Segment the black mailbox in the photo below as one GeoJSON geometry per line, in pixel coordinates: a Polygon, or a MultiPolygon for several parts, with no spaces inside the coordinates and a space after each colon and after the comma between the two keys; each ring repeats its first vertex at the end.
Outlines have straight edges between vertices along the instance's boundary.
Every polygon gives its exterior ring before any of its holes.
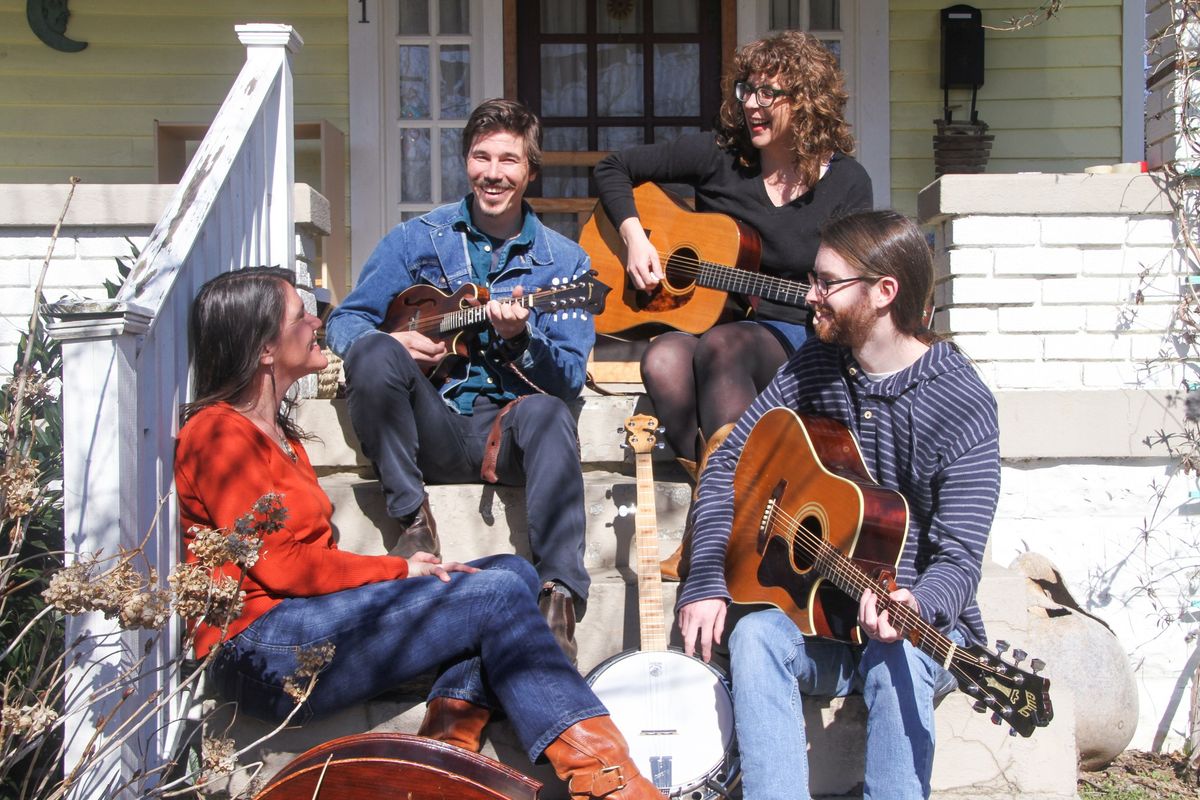
{"type": "Polygon", "coordinates": [[[967,5],[956,5],[942,9],[940,13],[941,31],[941,89],[962,88],[977,89],[984,84],[984,33],[981,10],[967,5]]]}

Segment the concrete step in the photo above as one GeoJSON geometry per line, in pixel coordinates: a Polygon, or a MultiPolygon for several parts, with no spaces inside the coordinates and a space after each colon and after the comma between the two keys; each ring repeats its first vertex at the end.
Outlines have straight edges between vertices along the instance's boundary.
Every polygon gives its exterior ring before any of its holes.
{"type": "MultiPolygon", "coordinates": [[[[437,523],[444,559],[463,561],[495,553],[514,552],[529,557],[529,549],[523,487],[466,484],[427,486],[431,509],[437,523]]],[[[605,569],[636,564],[634,518],[636,503],[636,479],[631,475],[605,470],[590,470],[584,473],[586,523],[585,563],[588,569],[605,569]]],[[[320,482],[335,506],[333,520],[340,548],[366,554],[386,554],[396,545],[398,534],[396,523],[387,516],[380,482],[352,472],[323,475],[320,482]]],[[[656,518],[662,557],[672,553],[681,539],[692,492],[691,484],[675,480],[655,481],[656,518]]]]}

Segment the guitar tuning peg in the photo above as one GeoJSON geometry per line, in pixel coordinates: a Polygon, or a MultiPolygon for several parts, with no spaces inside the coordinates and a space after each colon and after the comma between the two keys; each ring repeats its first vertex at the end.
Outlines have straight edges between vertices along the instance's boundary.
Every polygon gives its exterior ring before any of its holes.
{"type": "Polygon", "coordinates": [[[1045,666],[1045,662],[1041,659],[1037,658],[1033,658],[1030,662],[1030,668],[1032,672],[1036,674],[1040,672],[1045,666]]]}
{"type": "Polygon", "coordinates": [[[1009,737],[1015,737],[1018,735],[1016,730],[1015,729],[1015,728],[1010,727],[1008,733],[1009,737]]]}
{"type": "Polygon", "coordinates": [[[1000,725],[1002,721],[1001,717],[998,713],[994,713],[991,718],[991,722],[996,725],[1000,725]]]}
{"type": "Polygon", "coordinates": [[[995,643],[995,649],[997,653],[1001,655],[1009,649],[1009,643],[1005,640],[997,640],[995,643]]]}
{"type": "Polygon", "coordinates": [[[983,712],[987,709],[987,704],[982,700],[978,700],[973,705],[973,710],[977,712],[983,712]]]}
{"type": "Polygon", "coordinates": [[[1018,664],[1028,656],[1027,652],[1019,648],[1012,651],[1013,665],[1020,665],[1018,664]]]}

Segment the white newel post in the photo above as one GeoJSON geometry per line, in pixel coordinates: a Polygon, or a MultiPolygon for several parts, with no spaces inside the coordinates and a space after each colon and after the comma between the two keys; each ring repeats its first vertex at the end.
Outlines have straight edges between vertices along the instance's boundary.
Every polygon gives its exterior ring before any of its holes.
{"type": "MultiPolygon", "coordinates": [[[[64,486],[65,543],[68,561],[98,552],[106,557],[144,545],[145,561],[163,581],[179,559],[178,509],[173,494],[173,453],[179,406],[188,399],[187,315],[197,287],[216,275],[245,266],[273,265],[296,269],[291,56],[303,44],[287,24],[237,25],[238,36],[247,48],[247,60],[116,299],[55,304],[48,332],[63,344],[64,486]]],[[[64,699],[66,747],[63,764],[72,800],[142,798],[161,779],[152,772],[176,756],[183,719],[189,712],[190,698],[171,694],[178,684],[180,623],[176,618],[160,631],[128,632],[98,614],[67,619],[68,691],[64,699]]]]}

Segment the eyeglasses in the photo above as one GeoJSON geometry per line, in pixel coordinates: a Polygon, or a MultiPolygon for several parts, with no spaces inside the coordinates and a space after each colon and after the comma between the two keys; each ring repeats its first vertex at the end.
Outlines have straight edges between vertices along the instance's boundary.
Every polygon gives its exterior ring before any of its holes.
{"type": "Polygon", "coordinates": [[[745,81],[739,81],[734,84],[734,95],[737,101],[744,103],[752,96],[756,97],[759,106],[765,108],[772,106],[778,98],[790,96],[790,92],[769,85],[755,86],[745,81]]]}
{"type": "Polygon", "coordinates": [[[858,276],[846,278],[827,280],[820,278],[813,272],[809,272],[808,277],[812,290],[816,290],[820,294],[824,296],[828,294],[831,287],[861,281],[877,282],[881,278],[868,276],[858,276]]]}

